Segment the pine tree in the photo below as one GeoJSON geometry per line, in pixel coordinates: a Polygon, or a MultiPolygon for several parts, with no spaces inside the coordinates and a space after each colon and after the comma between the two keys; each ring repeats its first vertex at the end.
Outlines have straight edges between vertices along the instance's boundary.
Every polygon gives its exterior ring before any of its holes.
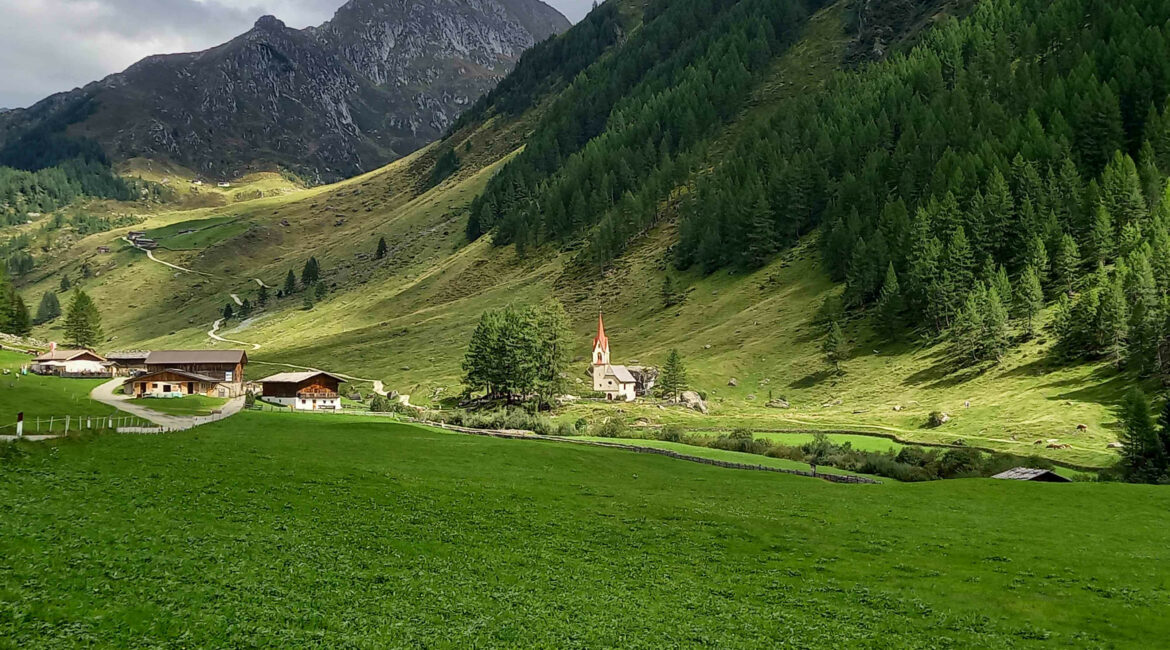
{"type": "Polygon", "coordinates": [[[315,305],[314,300],[314,293],[312,287],[306,287],[303,292],[302,301],[302,308],[307,311],[309,311],[313,309],[315,305]]]}
{"type": "Polygon", "coordinates": [[[1049,259],[1046,246],[1042,237],[1037,234],[1032,237],[1027,244],[1027,248],[1024,262],[1025,266],[1030,266],[1034,271],[1042,286],[1044,286],[1048,277],[1049,267],[1049,259]]]}
{"type": "Polygon", "coordinates": [[[1122,446],[1121,455],[1123,472],[1126,479],[1131,482],[1155,483],[1166,476],[1167,460],[1166,450],[1156,429],[1149,400],[1141,389],[1133,388],[1125,397],[1122,404],[1121,417],[1123,429],[1120,439],[1122,446]]]}
{"type": "Polygon", "coordinates": [[[74,293],[67,314],[65,326],[66,335],[70,343],[76,347],[90,349],[96,347],[102,338],[101,317],[96,305],[88,295],[78,288],[74,293]]]}
{"type": "Polygon", "coordinates": [[[822,347],[827,362],[833,366],[834,370],[837,374],[843,374],[841,363],[848,358],[849,350],[848,343],[838,322],[833,320],[830,326],[822,347]]]}
{"type": "Polygon", "coordinates": [[[283,293],[285,297],[290,296],[296,292],[297,286],[296,276],[291,269],[287,273],[283,288],[283,293]]]}
{"type": "Polygon", "coordinates": [[[238,314],[241,319],[247,319],[252,314],[253,307],[249,299],[245,298],[240,306],[238,314]]]}
{"type": "Polygon", "coordinates": [[[233,307],[231,303],[225,305],[222,313],[222,317],[225,321],[227,320],[231,320],[235,315],[233,307]]]}
{"type": "Polygon", "coordinates": [[[556,398],[567,391],[567,383],[565,379],[565,371],[569,364],[572,347],[572,334],[568,317],[563,306],[559,301],[553,299],[534,310],[533,323],[537,332],[535,353],[536,363],[535,391],[539,401],[538,406],[552,406],[556,398]]]}
{"type": "Polygon", "coordinates": [[[1033,336],[1036,330],[1035,325],[1035,318],[1044,307],[1044,293],[1038,276],[1033,266],[1027,266],[1021,276],[1016,293],[1017,314],[1024,320],[1025,333],[1029,336],[1033,336]]]}
{"type": "Polygon", "coordinates": [[[327,294],[327,288],[324,282],[317,282],[314,288],[315,297],[317,301],[323,300],[327,294]]]}
{"type": "Polygon", "coordinates": [[[682,303],[685,298],[685,294],[677,289],[675,284],[670,275],[668,274],[664,276],[661,292],[664,307],[668,308],[682,303]]]}
{"type": "Polygon", "coordinates": [[[261,285],[258,292],[257,299],[257,303],[259,307],[263,308],[267,303],[269,299],[268,289],[266,285],[261,285]]]}
{"type": "Polygon", "coordinates": [[[1008,347],[1010,339],[1010,333],[1008,327],[1008,311],[996,288],[992,287],[987,292],[985,315],[985,330],[982,354],[983,358],[997,361],[1002,358],[1008,347]]]}
{"type": "Polygon", "coordinates": [[[1001,302],[1004,306],[1009,306],[1013,304],[1013,293],[1012,286],[1005,267],[1000,264],[995,270],[988,284],[990,288],[995,290],[1001,302]]]}
{"type": "Polygon", "coordinates": [[[1054,281],[1061,290],[1071,293],[1073,289],[1081,262],[1079,250],[1074,240],[1066,233],[1061,238],[1052,262],[1054,281]]]}
{"type": "Polygon", "coordinates": [[[62,276],[59,284],[58,293],[66,293],[72,288],[72,284],[67,274],[62,276]]]}
{"type": "Polygon", "coordinates": [[[967,294],[963,306],[959,311],[949,332],[949,336],[954,354],[965,364],[973,363],[983,360],[984,338],[986,327],[986,290],[981,284],[967,294]]]}
{"type": "Polygon", "coordinates": [[[387,255],[388,251],[388,247],[384,236],[379,239],[375,255],[375,259],[381,260],[387,255]]]}
{"type": "Polygon", "coordinates": [[[1100,290],[1100,302],[1094,326],[1096,347],[1105,353],[1109,359],[1120,366],[1125,356],[1125,345],[1128,332],[1129,315],[1124,293],[1120,281],[1108,281],[1100,290]]]}
{"type": "Polygon", "coordinates": [[[1094,212],[1095,216],[1088,237],[1088,243],[1087,260],[1095,265],[1110,262],[1115,254],[1115,232],[1112,218],[1104,204],[1099,204],[1094,212]]]}
{"type": "Polygon", "coordinates": [[[302,272],[301,279],[301,286],[307,289],[318,282],[320,274],[320,267],[315,257],[310,257],[306,263],[302,272]]]}
{"type": "Polygon", "coordinates": [[[676,349],[672,349],[668,357],[658,381],[658,386],[662,395],[677,402],[681,393],[688,389],[687,371],[681,356],[676,349]]]}
{"type": "Polygon", "coordinates": [[[13,300],[10,324],[10,333],[24,337],[30,335],[32,323],[31,316],[26,304],[20,295],[15,295],[13,300]]]}
{"type": "Polygon", "coordinates": [[[55,293],[47,290],[43,295],[38,307],[35,320],[36,324],[43,324],[51,321],[59,317],[62,314],[60,305],[55,293]]]}
{"type": "Polygon", "coordinates": [[[882,330],[887,336],[892,337],[896,336],[901,332],[904,303],[894,265],[891,261],[888,266],[884,282],[881,291],[877,307],[882,330]]]}

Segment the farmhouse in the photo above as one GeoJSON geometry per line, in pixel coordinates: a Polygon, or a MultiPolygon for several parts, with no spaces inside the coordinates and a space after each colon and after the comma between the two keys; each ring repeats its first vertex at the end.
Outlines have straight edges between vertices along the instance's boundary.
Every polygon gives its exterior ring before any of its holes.
{"type": "Polygon", "coordinates": [[[150,395],[198,394],[214,397],[237,397],[243,394],[243,377],[247,359],[246,352],[239,350],[164,350],[150,352],[145,361],[146,374],[135,377],[132,381],[134,393],[139,396],[150,395]]]}
{"type": "Polygon", "coordinates": [[[46,353],[35,358],[31,369],[34,373],[44,375],[71,376],[103,376],[107,374],[107,360],[99,355],[89,350],[59,350],[53,349],[46,353]]]}
{"type": "Polygon", "coordinates": [[[262,396],[265,401],[292,407],[296,410],[341,410],[339,385],[346,382],[343,378],[321,371],[279,373],[259,381],[262,386],[262,396]]]}
{"type": "Polygon", "coordinates": [[[150,351],[115,351],[107,354],[106,358],[109,362],[108,366],[115,376],[131,376],[137,374],[143,373],[147,371],[146,361],[150,351]]]}
{"type": "Polygon", "coordinates": [[[592,365],[593,383],[594,391],[604,393],[607,399],[613,401],[633,401],[637,394],[637,382],[630,370],[625,366],[611,364],[609,342],[605,332],[603,318],[599,313],[598,331],[593,343],[592,365]]]}

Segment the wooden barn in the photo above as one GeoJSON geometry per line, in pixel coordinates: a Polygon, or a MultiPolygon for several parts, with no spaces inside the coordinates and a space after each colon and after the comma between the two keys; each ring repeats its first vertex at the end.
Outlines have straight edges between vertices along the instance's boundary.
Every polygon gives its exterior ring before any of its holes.
{"type": "MultiPolygon", "coordinates": [[[[133,379],[136,394],[141,383],[151,383],[151,376],[161,372],[169,372],[171,377],[177,379],[182,378],[178,373],[186,373],[188,381],[196,383],[196,393],[216,397],[237,397],[244,394],[244,373],[248,358],[243,350],[161,350],[150,352],[146,359],[146,374],[133,379]],[[200,381],[215,384],[207,392],[197,389],[200,381]]],[[[167,383],[160,379],[152,382],[156,384],[167,383]]]]}
{"type": "Polygon", "coordinates": [[[131,376],[143,373],[147,371],[146,361],[150,353],[149,351],[118,351],[109,353],[105,356],[110,363],[110,368],[113,372],[114,376],[131,376]]]}
{"type": "Polygon", "coordinates": [[[341,410],[341,405],[339,389],[341,383],[345,383],[344,379],[330,373],[319,371],[281,373],[261,380],[262,396],[265,401],[292,407],[296,410],[341,410]]]}
{"type": "Polygon", "coordinates": [[[130,381],[134,397],[181,397],[189,395],[200,395],[210,397],[231,397],[222,383],[213,377],[177,369],[165,369],[136,376],[130,381]]]}

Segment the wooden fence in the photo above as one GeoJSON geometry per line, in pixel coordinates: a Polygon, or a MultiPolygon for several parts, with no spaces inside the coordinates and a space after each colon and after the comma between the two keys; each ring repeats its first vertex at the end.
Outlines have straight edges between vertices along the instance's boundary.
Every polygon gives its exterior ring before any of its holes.
{"type": "MultiPolygon", "coordinates": [[[[105,432],[118,431],[125,428],[156,426],[146,419],[130,415],[63,415],[61,416],[45,416],[28,418],[24,421],[23,436],[60,436],[81,432],[105,432]]],[[[15,423],[0,427],[0,435],[15,436],[17,428],[15,423]]]]}

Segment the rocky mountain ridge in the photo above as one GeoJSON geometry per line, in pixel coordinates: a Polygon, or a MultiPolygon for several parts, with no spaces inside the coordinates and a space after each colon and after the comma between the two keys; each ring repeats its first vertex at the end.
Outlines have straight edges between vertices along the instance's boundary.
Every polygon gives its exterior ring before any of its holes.
{"type": "Polygon", "coordinates": [[[212,177],[228,178],[256,168],[282,166],[313,182],[336,180],[380,166],[437,139],[454,118],[508,72],[525,49],[570,25],[561,14],[538,0],[351,0],[323,25],[302,30],[291,29],[274,16],[262,16],[251,30],[224,44],[202,52],[148,57],[124,71],[78,89],[50,97],[29,108],[5,112],[0,119],[0,148],[15,148],[50,137],[94,139],[114,161],[138,157],[168,159],[212,177]]]}

